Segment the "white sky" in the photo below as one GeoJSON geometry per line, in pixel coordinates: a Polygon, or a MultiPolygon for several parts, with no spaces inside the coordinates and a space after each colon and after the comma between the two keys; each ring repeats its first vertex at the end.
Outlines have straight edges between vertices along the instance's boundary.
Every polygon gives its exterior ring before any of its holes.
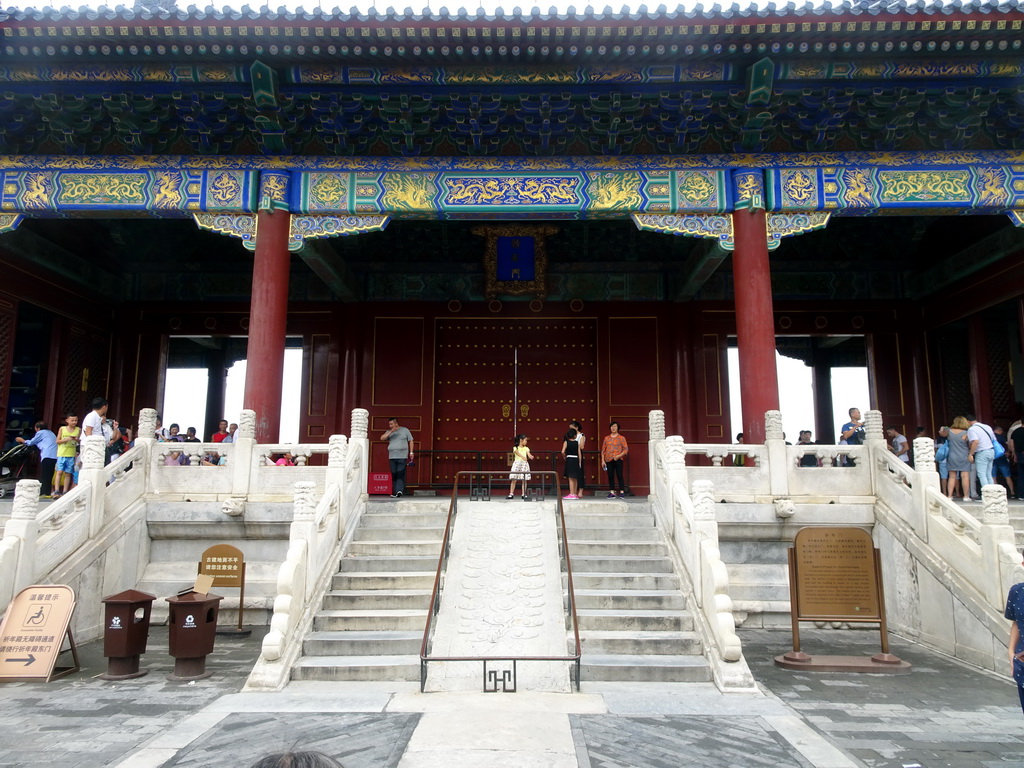
{"type": "MultiPolygon", "coordinates": [[[[778,374],[780,406],[783,418],[783,429],[789,441],[795,443],[801,429],[812,429],[812,440],[824,443],[836,443],[840,426],[848,421],[848,411],[850,407],[859,407],[863,412],[872,407],[869,397],[869,388],[866,368],[832,368],[833,424],[816,426],[814,417],[812,377],[812,369],[799,361],[777,353],[776,358],[778,374]]],[[[739,386],[738,350],[733,347],[728,349],[728,359],[730,387],[730,412],[733,436],[742,430],[742,415],[739,386]]]]}
{"type": "MultiPolygon", "coordinates": [[[[206,369],[169,369],[167,373],[164,404],[161,412],[164,428],[173,423],[179,423],[183,435],[188,426],[195,426],[198,432],[203,432],[206,405],[207,373],[206,369]]],[[[285,350],[285,363],[280,430],[280,443],[298,443],[299,428],[302,349],[290,348],[285,350]]],[[[246,365],[244,360],[236,363],[228,372],[226,387],[224,419],[237,424],[242,406],[246,365]]],[[[200,435],[201,439],[206,440],[210,435],[200,435]]]]}

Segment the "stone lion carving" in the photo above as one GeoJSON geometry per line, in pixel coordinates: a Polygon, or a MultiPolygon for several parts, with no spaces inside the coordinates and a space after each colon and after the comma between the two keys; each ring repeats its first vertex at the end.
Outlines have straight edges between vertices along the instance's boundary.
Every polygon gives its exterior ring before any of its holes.
{"type": "Polygon", "coordinates": [[[665,439],[665,419],[664,412],[660,410],[653,410],[649,412],[649,440],[661,440],[665,439]]]}

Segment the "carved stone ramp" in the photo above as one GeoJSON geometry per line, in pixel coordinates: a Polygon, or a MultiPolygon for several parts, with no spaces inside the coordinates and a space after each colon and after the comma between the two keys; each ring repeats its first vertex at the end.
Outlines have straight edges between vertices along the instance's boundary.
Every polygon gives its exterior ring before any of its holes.
{"type": "MultiPolygon", "coordinates": [[[[516,501],[460,501],[454,527],[439,613],[437,617],[430,652],[430,656],[483,657],[567,656],[566,614],[563,602],[555,502],[525,502],[516,501]]],[[[484,684],[482,661],[436,661],[429,663],[426,691],[480,691],[484,684]]],[[[517,661],[515,685],[517,690],[569,692],[569,661],[517,661]]],[[[512,662],[488,662],[488,670],[511,670],[512,662]]]]}
{"type": "Polygon", "coordinates": [[[448,499],[373,500],[364,515],[315,620],[313,630],[303,642],[303,655],[292,669],[292,680],[342,681],[346,680],[413,681],[419,679],[419,650],[447,515],[448,499]]]}
{"type": "Polygon", "coordinates": [[[704,649],[664,541],[648,502],[585,499],[567,502],[566,517],[582,648],[581,687],[586,690],[589,681],[667,682],[710,682],[712,673],[704,655],[704,649]]]}

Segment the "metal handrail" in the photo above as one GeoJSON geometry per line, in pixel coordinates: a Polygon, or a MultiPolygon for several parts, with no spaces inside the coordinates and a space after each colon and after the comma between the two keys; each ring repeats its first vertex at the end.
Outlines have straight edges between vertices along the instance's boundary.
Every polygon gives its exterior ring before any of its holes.
{"type": "Polygon", "coordinates": [[[469,476],[471,490],[473,478],[487,476],[490,483],[491,476],[508,477],[509,472],[485,471],[466,471],[457,473],[446,524],[420,650],[420,681],[421,693],[425,690],[427,675],[427,664],[431,661],[448,661],[452,662],[483,661],[485,686],[487,662],[496,661],[511,661],[514,669],[517,661],[568,661],[573,663],[573,679],[577,691],[580,691],[581,650],[570,554],[563,506],[556,472],[543,471],[539,472],[531,470],[532,476],[553,476],[553,486],[560,523],[561,545],[560,549],[564,560],[567,577],[568,599],[568,611],[573,631],[575,653],[563,656],[474,656],[466,657],[432,656],[427,652],[435,617],[439,610],[441,576],[450,553],[450,539],[453,521],[457,513],[461,475],[469,476]]]}
{"type": "MultiPolygon", "coordinates": [[[[421,449],[416,451],[416,463],[407,467],[406,482],[407,488],[446,490],[455,487],[453,482],[434,482],[433,475],[440,457],[450,458],[454,461],[470,465],[470,469],[458,471],[486,472],[485,466],[504,466],[507,457],[511,455],[512,450],[434,449],[421,449]]],[[[601,489],[605,487],[604,473],[601,469],[601,455],[599,451],[585,451],[583,455],[587,478],[588,488],[601,489]]],[[[548,451],[531,449],[536,458],[530,462],[532,466],[549,467],[551,472],[556,472],[562,454],[557,450],[548,451]]],[[[628,454],[624,463],[624,477],[627,488],[631,487],[631,468],[628,454]]],[[[509,469],[495,471],[507,473],[509,469]]]]}

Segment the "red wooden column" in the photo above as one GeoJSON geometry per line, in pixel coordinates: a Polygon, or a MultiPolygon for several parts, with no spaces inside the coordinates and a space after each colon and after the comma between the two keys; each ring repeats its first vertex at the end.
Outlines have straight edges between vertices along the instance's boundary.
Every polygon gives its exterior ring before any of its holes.
{"type": "Polygon", "coordinates": [[[765,411],[779,408],[772,292],[767,243],[767,222],[764,207],[763,175],[760,170],[734,170],[736,202],[732,216],[734,240],[733,273],[744,441],[749,444],[762,444],[765,439],[765,411]]]}
{"type": "Polygon", "coordinates": [[[260,210],[258,211],[247,351],[247,365],[242,407],[256,412],[256,441],[261,442],[276,442],[279,438],[290,269],[290,254],[288,248],[290,225],[290,214],[287,209],[288,173],[262,172],[260,210]]]}

